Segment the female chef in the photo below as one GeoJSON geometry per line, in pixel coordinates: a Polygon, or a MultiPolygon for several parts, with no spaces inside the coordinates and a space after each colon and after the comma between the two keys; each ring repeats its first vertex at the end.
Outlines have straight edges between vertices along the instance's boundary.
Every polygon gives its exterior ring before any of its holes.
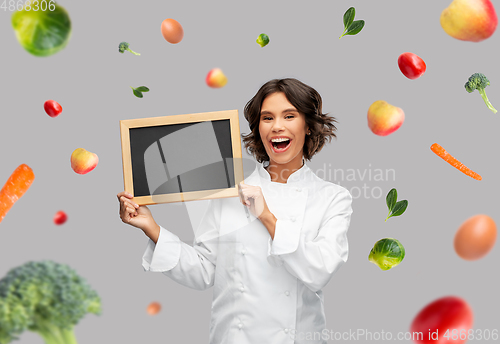
{"type": "Polygon", "coordinates": [[[201,290],[214,286],[210,332],[210,344],[303,343],[327,343],[322,333],[326,328],[322,288],[328,283],[338,268],[346,262],[348,254],[347,231],[350,223],[352,197],[345,188],[318,178],[306,164],[335,134],[334,118],[322,113],[322,99],[316,90],[293,78],[271,80],[263,85],[245,107],[244,114],[252,133],[242,137],[246,148],[259,162],[254,172],[240,184],[240,198],[226,198],[212,199],[198,229],[192,246],[180,241],[176,235],[156,223],[147,207],[135,205],[131,194],[122,192],[117,195],[120,202],[120,216],[123,222],[139,228],[150,238],[143,260],[144,270],[160,272],[183,285],[201,290]],[[245,213],[245,205],[250,213],[250,220],[245,213]]]}

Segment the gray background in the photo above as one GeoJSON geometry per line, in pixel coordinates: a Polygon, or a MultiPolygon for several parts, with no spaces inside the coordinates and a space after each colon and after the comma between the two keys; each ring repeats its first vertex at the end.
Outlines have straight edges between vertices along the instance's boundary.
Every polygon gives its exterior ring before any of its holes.
{"type": "MultiPolygon", "coordinates": [[[[486,90],[493,105],[500,109],[500,70],[498,66],[499,33],[480,43],[459,41],[445,34],[439,23],[440,13],[451,1],[243,1],[60,1],[70,14],[74,30],[67,48],[48,58],[33,57],[19,46],[10,23],[11,12],[0,11],[1,78],[0,177],[2,185],[18,165],[25,163],[32,167],[37,178],[27,193],[17,202],[0,225],[0,275],[29,260],[51,259],[73,266],[102,296],[103,312],[101,316],[87,315],[75,329],[79,343],[207,343],[212,291],[200,292],[182,287],[159,273],[144,273],[140,261],[147,242],[141,231],[120,222],[116,194],[123,189],[119,120],[169,115],[239,109],[241,133],[250,132],[243,115],[243,107],[263,83],[273,78],[295,77],[317,89],[324,99],[324,110],[339,119],[338,137],[308,163],[313,170],[355,169],[366,177],[327,178],[348,188],[356,196],[354,188],[384,191],[356,197],[349,235],[350,258],[324,290],[328,329],[341,332],[360,329],[390,332],[408,331],[413,317],[426,304],[441,296],[456,295],[466,299],[474,310],[474,329],[499,329],[500,309],[498,266],[499,254],[498,243],[486,258],[472,262],[461,260],[453,250],[453,236],[464,219],[483,212],[498,222],[498,116],[488,110],[477,92],[468,95],[463,86],[471,74],[482,71],[493,83],[486,90]],[[387,137],[376,136],[368,129],[366,115],[369,106],[379,98],[404,109],[407,118],[400,129],[387,137]],[[394,269],[385,272],[366,260],[374,242],[384,237],[397,237],[406,248],[406,259],[394,269]],[[418,80],[405,79],[397,65],[398,55],[409,50],[424,58],[428,71],[418,80]],[[79,146],[99,155],[99,165],[87,175],[78,175],[70,168],[70,154],[79,146]],[[469,178],[434,155],[428,147],[435,141],[484,178],[481,182],[469,178]],[[387,214],[385,195],[393,186],[410,205],[404,215],[384,221],[387,214]],[[177,46],[164,41],[159,28],[165,18],[174,18],[182,24],[186,36],[177,46]],[[358,35],[339,38],[343,30],[342,15],[351,5],[357,9],[356,19],[365,19],[366,26],[358,35]],[[207,72],[219,66],[230,80],[223,89],[211,89],[204,83],[207,72]],[[42,103],[49,98],[58,101],[64,109],[58,118],[46,116],[42,103]],[[367,177],[378,169],[394,169],[396,177],[377,181],[367,177]],[[62,208],[70,217],[64,226],[53,225],[52,216],[62,208]],[[163,309],[156,317],[149,316],[145,309],[152,300],[161,302],[163,309]],[[151,91],[141,99],[134,97],[129,86],[147,85],[151,91]],[[118,43],[125,40],[142,56],[118,53],[118,43]],[[262,31],[270,36],[271,43],[262,49],[255,41],[262,31]]],[[[190,243],[194,235],[186,204],[151,205],[155,220],[190,243]]],[[[42,343],[36,335],[26,332],[18,343],[42,343]]],[[[202,214],[192,211],[194,224],[202,214]]]]}

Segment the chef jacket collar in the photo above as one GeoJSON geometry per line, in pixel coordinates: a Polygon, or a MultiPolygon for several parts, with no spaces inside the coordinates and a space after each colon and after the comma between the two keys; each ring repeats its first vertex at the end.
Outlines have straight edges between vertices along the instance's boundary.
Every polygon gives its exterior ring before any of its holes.
{"type": "MultiPolygon", "coordinates": [[[[290,175],[286,183],[276,183],[279,184],[289,184],[296,183],[304,181],[310,173],[310,168],[306,164],[304,157],[302,160],[303,164],[302,167],[297,170],[290,175]]],[[[265,168],[269,165],[269,161],[266,161],[258,166],[258,172],[261,178],[262,179],[271,182],[271,176],[269,172],[265,168]]]]}

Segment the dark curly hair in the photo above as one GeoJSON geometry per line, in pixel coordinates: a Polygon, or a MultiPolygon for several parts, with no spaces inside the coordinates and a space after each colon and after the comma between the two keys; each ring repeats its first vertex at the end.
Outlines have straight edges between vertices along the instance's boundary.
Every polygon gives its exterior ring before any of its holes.
{"type": "Polygon", "coordinates": [[[269,81],[262,86],[255,95],[246,105],[244,109],[244,117],[248,121],[251,131],[248,135],[242,134],[243,142],[248,153],[254,156],[259,163],[269,161],[269,157],[265,149],[259,133],[260,114],[263,101],[268,95],[278,92],[283,92],[287,99],[299,112],[305,116],[306,125],[309,127],[311,134],[306,136],[303,151],[304,158],[309,161],[317,153],[322,149],[328,139],[329,143],[335,135],[336,127],[334,123],[338,122],[335,118],[322,113],[322,99],[319,93],[311,87],[294,78],[286,78],[284,79],[274,79],[269,81]]]}

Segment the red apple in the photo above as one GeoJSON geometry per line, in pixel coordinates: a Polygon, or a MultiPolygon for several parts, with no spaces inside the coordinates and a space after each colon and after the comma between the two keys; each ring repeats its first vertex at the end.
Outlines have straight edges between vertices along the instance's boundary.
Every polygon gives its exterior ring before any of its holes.
{"type": "Polygon", "coordinates": [[[74,150],[71,156],[71,166],[74,171],[79,174],[85,174],[93,170],[97,165],[99,160],[97,155],[82,148],[77,148],[79,149],[74,150]]]}
{"type": "Polygon", "coordinates": [[[404,121],[405,115],[402,109],[398,107],[392,105],[382,100],[378,100],[373,103],[369,108],[368,113],[368,125],[372,132],[377,135],[382,136],[386,136],[394,132],[402,125],[404,121]]]}
{"type": "Polygon", "coordinates": [[[206,77],[206,81],[207,85],[213,88],[219,88],[225,86],[227,82],[227,78],[224,74],[221,69],[218,68],[214,68],[208,73],[206,77]]]}
{"type": "Polygon", "coordinates": [[[488,38],[494,33],[498,23],[498,19],[493,5],[490,0],[454,0],[447,8],[442,11],[440,18],[441,25],[446,33],[452,37],[461,40],[474,42],[478,42],[488,38]]]}

